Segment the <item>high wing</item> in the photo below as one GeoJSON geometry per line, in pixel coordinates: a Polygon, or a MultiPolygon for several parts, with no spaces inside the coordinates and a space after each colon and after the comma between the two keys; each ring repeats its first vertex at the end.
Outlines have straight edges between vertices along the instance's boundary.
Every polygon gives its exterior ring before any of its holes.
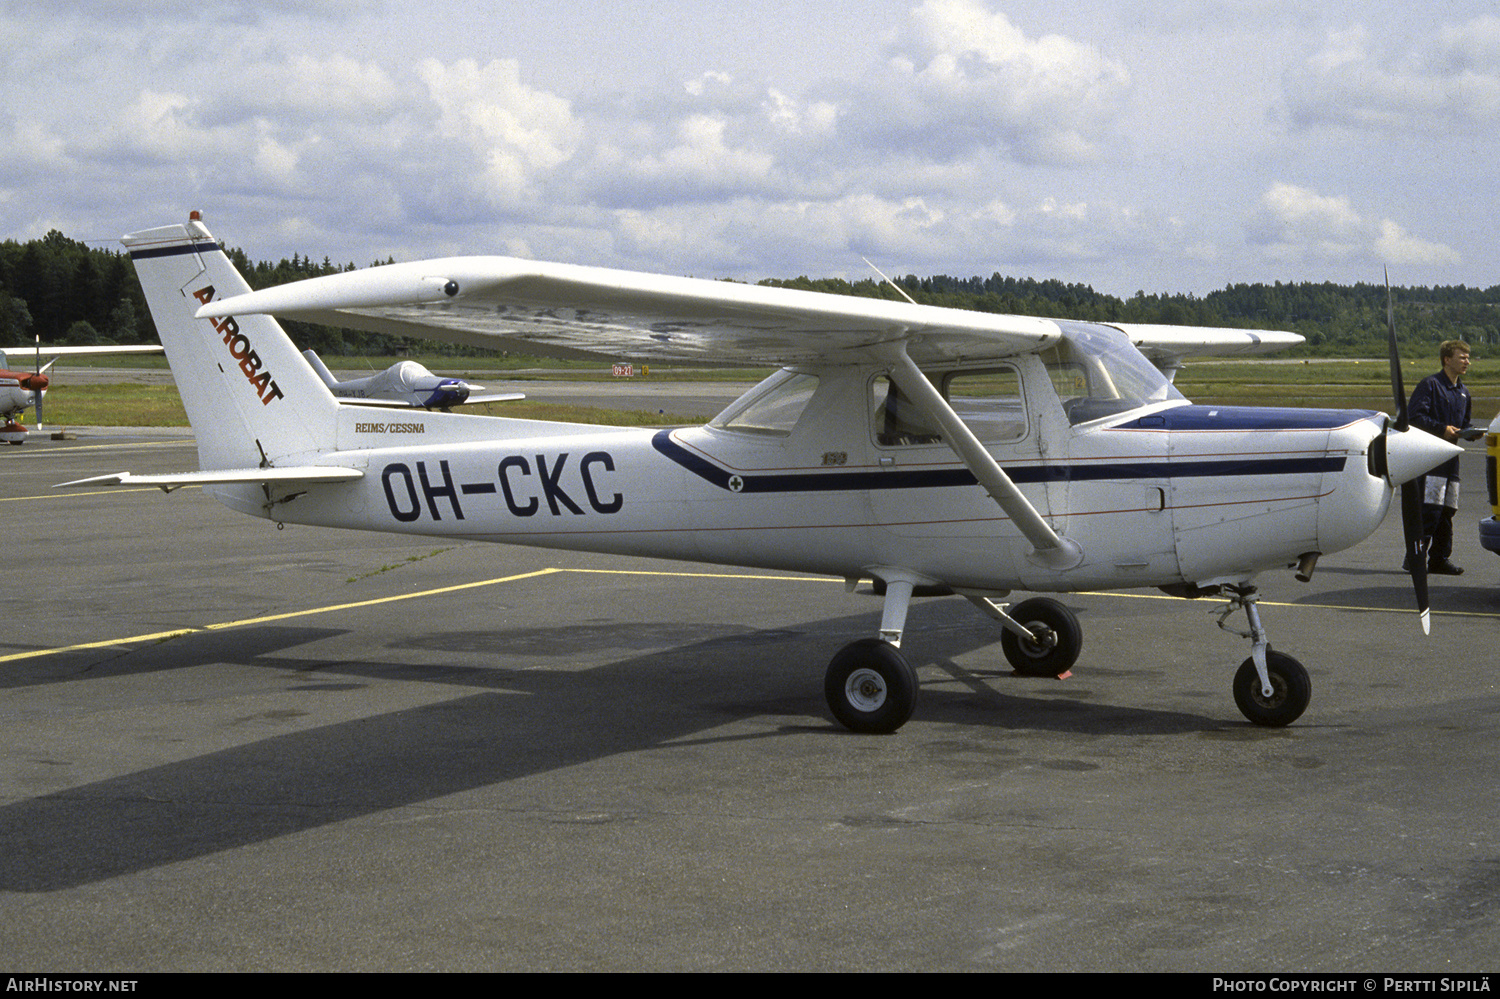
{"type": "Polygon", "coordinates": [[[437,338],[490,349],[509,349],[547,356],[686,361],[757,365],[865,358],[901,341],[916,361],[1013,356],[1051,345],[1061,337],[1055,323],[1044,319],[1001,315],[850,296],[497,257],[462,257],[382,266],[316,278],[208,303],[197,315],[204,318],[260,313],[390,334],[437,338]]]}
{"type": "Polygon", "coordinates": [[[1159,368],[1171,376],[1179,367],[1184,356],[1222,357],[1259,355],[1286,349],[1304,342],[1305,337],[1291,332],[1143,324],[1108,323],[1126,334],[1137,348],[1159,368]]]}
{"type": "MultiPolygon", "coordinates": [[[[446,258],[389,265],[310,279],[212,302],[198,312],[199,318],[260,313],[389,334],[427,337],[490,349],[510,349],[544,356],[776,364],[864,357],[893,341],[905,341],[908,355],[920,362],[1012,356],[1053,345],[1060,334],[1051,320],[919,305],[911,303],[491,256],[446,258]]],[[[1114,323],[1144,354],[1169,371],[1186,355],[1217,356],[1266,353],[1303,342],[1295,333],[1114,323]]]]}

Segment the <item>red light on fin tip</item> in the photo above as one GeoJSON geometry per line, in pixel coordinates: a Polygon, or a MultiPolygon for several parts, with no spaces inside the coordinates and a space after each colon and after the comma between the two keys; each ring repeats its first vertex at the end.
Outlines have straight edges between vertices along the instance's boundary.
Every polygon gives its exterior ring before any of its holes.
{"type": "Polygon", "coordinates": [[[202,216],[200,211],[195,209],[190,211],[189,217],[190,221],[201,221],[202,216]]]}

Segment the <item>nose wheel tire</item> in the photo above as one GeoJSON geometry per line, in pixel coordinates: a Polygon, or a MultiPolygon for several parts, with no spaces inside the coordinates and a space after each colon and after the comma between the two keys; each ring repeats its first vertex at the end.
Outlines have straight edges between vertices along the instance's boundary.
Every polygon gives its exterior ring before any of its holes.
{"type": "Polygon", "coordinates": [[[825,698],[834,717],[847,728],[855,732],[884,734],[896,731],[908,720],[914,708],[918,687],[915,671],[895,647],[880,639],[866,638],[844,647],[831,660],[825,676],[825,698]]]}
{"type": "Polygon", "coordinates": [[[1245,717],[1255,724],[1270,727],[1282,727],[1290,724],[1302,715],[1310,702],[1311,684],[1306,670],[1296,659],[1273,650],[1267,650],[1267,673],[1272,689],[1270,697],[1265,696],[1253,659],[1246,659],[1239,668],[1234,679],[1233,690],[1236,703],[1245,717]]]}
{"type": "Polygon", "coordinates": [[[1010,617],[1027,628],[1036,637],[1036,641],[1027,640],[1008,630],[1001,635],[1001,646],[1007,660],[1018,673],[1036,676],[1060,676],[1068,671],[1077,660],[1082,645],[1082,629],[1074,613],[1060,602],[1047,598],[1033,598],[1017,605],[1009,611],[1010,617]]]}

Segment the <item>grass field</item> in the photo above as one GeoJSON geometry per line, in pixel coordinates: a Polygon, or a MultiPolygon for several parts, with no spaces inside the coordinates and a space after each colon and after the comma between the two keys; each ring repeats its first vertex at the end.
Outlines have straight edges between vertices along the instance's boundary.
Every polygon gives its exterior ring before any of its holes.
{"type": "MultiPolygon", "coordinates": [[[[1192,401],[1208,404],[1370,409],[1391,412],[1388,363],[1381,361],[1296,361],[1292,362],[1191,362],[1177,375],[1176,386],[1192,401]]],[[[186,417],[174,386],[129,384],[67,384],[65,371],[56,390],[48,393],[44,413],[47,425],[104,426],[187,426],[186,417]]],[[[465,408],[462,412],[618,426],[656,426],[701,422],[693,418],[647,411],[629,411],[526,401],[465,408]]],[[[1500,372],[1480,363],[1465,378],[1474,399],[1474,423],[1484,425],[1500,410],[1500,372]]],[[[763,373],[740,370],[656,369],[649,380],[747,380],[763,373]]],[[[554,371],[550,376],[576,380],[611,381],[613,376],[595,366],[554,371]]],[[[1403,377],[1408,391],[1437,365],[1409,362],[1403,368],[1403,377]]],[[[428,359],[429,367],[447,373],[457,370],[454,359],[428,359]]],[[[513,371],[507,378],[546,378],[549,374],[513,371]]],[[[368,359],[371,370],[381,370],[391,359],[368,359]]]]}
{"type": "MultiPolygon", "coordinates": [[[[1390,370],[1388,361],[1313,361],[1285,362],[1201,362],[1188,364],[1178,375],[1174,383],[1189,399],[1206,404],[1368,409],[1391,412],[1394,406],[1390,385],[1390,370]]],[[[1473,421],[1484,426],[1500,411],[1500,369],[1479,363],[1464,378],[1473,398],[1473,421]]],[[[1403,364],[1403,381],[1408,394],[1421,378],[1438,370],[1436,358],[1426,362],[1408,361],[1403,364]]]]}

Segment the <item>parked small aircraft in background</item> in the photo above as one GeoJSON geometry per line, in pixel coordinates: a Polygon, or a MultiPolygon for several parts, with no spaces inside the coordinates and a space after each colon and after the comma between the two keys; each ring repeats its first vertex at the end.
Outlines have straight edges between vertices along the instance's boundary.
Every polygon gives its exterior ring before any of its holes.
{"type": "Polygon", "coordinates": [[[202,485],[233,510],[284,522],[700,561],[875,580],[885,595],[880,631],[837,652],[825,673],[825,697],[836,719],[855,731],[890,732],[908,720],[917,698],[917,675],[899,648],[914,594],[958,592],[1002,625],[1003,654],[1020,673],[1066,675],[1079,655],[1083,635],[1073,611],[1052,598],[1001,603],[1012,590],[1071,592],[1153,586],[1179,596],[1227,595],[1221,620],[1242,609],[1252,647],[1231,684],[1238,707],[1256,725],[1287,725],[1303,713],[1312,692],[1305,668],[1270,646],[1258,612],[1257,575],[1293,565],[1307,577],[1320,555],[1353,546],[1378,528],[1399,486],[1457,453],[1457,447],[1375,412],[1191,405],[1164,375],[1185,354],[1254,354],[1301,342],[1296,334],[1070,322],[496,257],[446,258],[337,274],[252,293],[196,214],[188,222],[125,236],[198,440],[200,471],[160,475],[120,473],[65,484],[202,485]],[[435,412],[382,424],[342,407],[271,315],[541,354],[781,365],[706,426],[676,429],[618,429],[435,412]]]}
{"type": "Polygon", "coordinates": [[[0,349],[0,418],[5,422],[0,429],[0,442],[19,445],[24,443],[28,429],[17,421],[27,408],[35,407],[37,415],[36,424],[38,429],[42,428],[43,399],[51,382],[47,373],[59,357],[68,356],[162,352],[160,345],[121,345],[42,347],[39,341],[35,347],[9,349],[9,354],[18,355],[23,351],[36,357],[32,372],[8,370],[7,352],[0,349]],[[43,356],[53,358],[45,366],[40,362],[43,356]]]}
{"type": "Polygon", "coordinates": [[[446,410],[459,405],[520,400],[526,397],[521,393],[484,393],[484,386],[436,375],[415,361],[399,361],[383,371],[367,377],[342,381],[337,380],[314,351],[305,349],[303,356],[340,402],[345,404],[382,407],[435,409],[446,410]]]}

